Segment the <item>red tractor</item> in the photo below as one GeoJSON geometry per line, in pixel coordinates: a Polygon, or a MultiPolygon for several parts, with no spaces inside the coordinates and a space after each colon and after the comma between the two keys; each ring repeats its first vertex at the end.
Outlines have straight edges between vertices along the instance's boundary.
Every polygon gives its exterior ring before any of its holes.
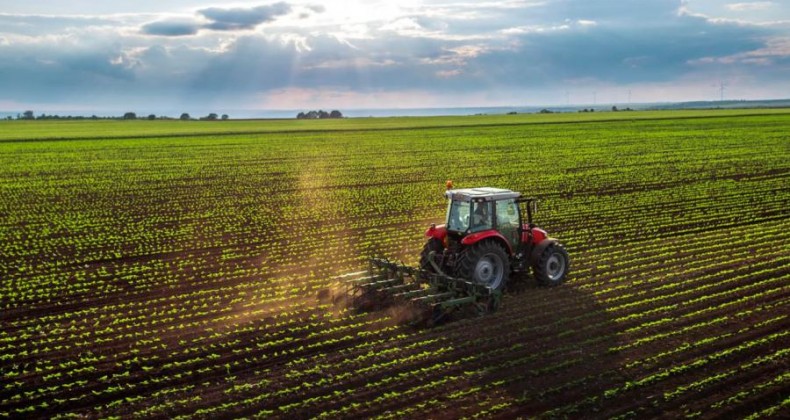
{"type": "Polygon", "coordinates": [[[441,225],[431,225],[426,234],[429,238],[421,253],[420,268],[425,271],[444,274],[487,286],[496,291],[504,290],[511,272],[524,272],[531,266],[536,282],[549,287],[564,282],[570,266],[569,256],[562,245],[555,239],[548,237],[547,232],[531,223],[536,202],[535,198],[523,198],[520,193],[505,189],[482,187],[483,188],[448,189],[445,194],[448,200],[446,223],[441,225]]]}
{"type": "Polygon", "coordinates": [[[449,180],[446,193],[448,204],[445,224],[431,226],[426,233],[428,240],[422,251],[419,267],[411,267],[383,258],[370,258],[371,269],[342,276],[350,287],[350,297],[354,306],[362,310],[382,308],[398,302],[405,302],[421,310],[408,312],[413,315],[408,322],[434,324],[459,308],[471,307],[481,314],[497,311],[511,272],[526,272],[531,266],[535,280],[542,285],[555,286],[565,281],[570,265],[569,256],[561,244],[531,222],[537,200],[533,198],[523,198],[520,193],[504,189],[484,187],[480,188],[453,189],[449,180]]]}

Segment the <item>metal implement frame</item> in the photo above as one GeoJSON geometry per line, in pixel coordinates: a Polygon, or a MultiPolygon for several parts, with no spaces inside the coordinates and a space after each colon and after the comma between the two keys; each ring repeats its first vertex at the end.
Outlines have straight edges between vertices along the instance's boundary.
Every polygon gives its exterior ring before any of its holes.
{"type": "Polygon", "coordinates": [[[359,309],[378,309],[398,303],[404,303],[418,308],[421,315],[409,321],[413,324],[433,324],[440,321],[452,312],[462,307],[473,307],[480,315],[496,311],[501,301],[501,292],[480,284],[464,279],[452,277],[441,273],[436,273],[409,266],[384,258],[370,258],[368,275],[347,280],[350,289],[348,292],[353,306],[359,309]]]}

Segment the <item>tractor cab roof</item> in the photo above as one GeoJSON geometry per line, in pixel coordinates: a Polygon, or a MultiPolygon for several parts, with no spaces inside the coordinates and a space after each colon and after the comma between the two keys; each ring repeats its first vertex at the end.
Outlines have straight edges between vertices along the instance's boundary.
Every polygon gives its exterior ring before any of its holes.
{"type": "Polygon", "coordinates": [[[492,201],[515,198],[519,198],[522,194],[510,190],[490,187],[478,187],[474,188],[456,189],[447,190],[445,194],[447,198],[457,201],[492,201]]]}

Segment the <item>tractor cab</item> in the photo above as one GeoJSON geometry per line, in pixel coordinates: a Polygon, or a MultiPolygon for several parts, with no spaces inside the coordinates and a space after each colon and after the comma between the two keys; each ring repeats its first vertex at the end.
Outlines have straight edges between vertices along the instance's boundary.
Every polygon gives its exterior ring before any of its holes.
{"type": "Polygon", "coordinates": [[[447,229],[459,233],[477,232],[482,230],[495,229],[497,225],[515,223],[518,227],[519,217],[515,200],[520,197],[519,193],[508,190],[507,189],[487,188],[475,188],[452,190],[445,192],[448,199],[447,222],[447,229]]]}
{"type": "Polygon", "coordinates": [[[535,208],[536,200],[531,198],[523,198],[520,193],[505,189],[485,187],[449,190],[445,194],[448,199],[447,215],[445,227],[450,235],[459,240],[468,235],[491,230],[500,235],[508,245],[508,250],[512,252],[516,250],[521,243],[527,240],[521,236],[526,232],[532,233],[534,226],[531,219],[535,208]],[[522,203],[526,203],[526,217],[522,217],[522,203]]]}

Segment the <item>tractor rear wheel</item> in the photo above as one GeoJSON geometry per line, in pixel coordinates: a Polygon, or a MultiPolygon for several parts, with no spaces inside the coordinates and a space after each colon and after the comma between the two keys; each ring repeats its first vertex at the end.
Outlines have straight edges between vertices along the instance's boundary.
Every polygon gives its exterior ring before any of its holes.
{"type": "Polygon", "coordinates": [[[560,243],[552,243],[544,249],[533,266],[533,272],[536,279],[539,284],[552,287],[561,284],[565,279],[570,267],[570,260],[567,252],[560,243]]]}
{"type": "Polygon", "coordinates": [[[441,254],[444,248],[442,243],[439,239],[432,237],[426,242],[420,255],[420,261],[419,266],[421,270],[427,271],[431,273],[436,273],[436,269],[434,267],[431,263],[431,252],[434,252],[436,254],[441,254]]]}
{"type": "Polygon", "coordinates": [[[504,289],[509,277],[509,258],[504,248],[496,242],[488,240],[479,242],[467,248],[460,253],[456,265],[456,270],[455,275],[489,287],[494,290],[501,291],[504,289]]]}

